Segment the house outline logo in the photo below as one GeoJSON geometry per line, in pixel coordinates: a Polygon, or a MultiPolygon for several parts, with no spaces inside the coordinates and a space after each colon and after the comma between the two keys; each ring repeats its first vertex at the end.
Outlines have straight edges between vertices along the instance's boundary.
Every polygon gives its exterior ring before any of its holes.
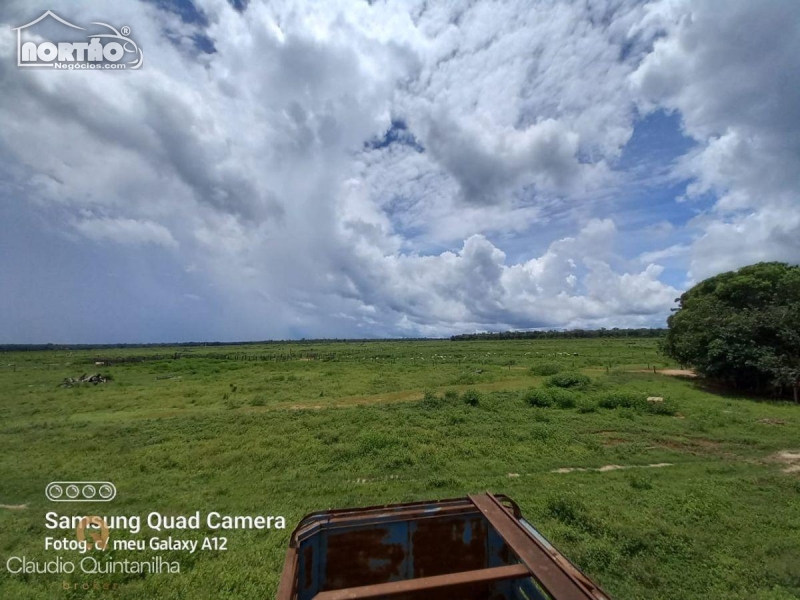
{"type": "Polygon", "coordinates": [[[143,52],[136,42],[130,38],[131,28],[123,25],[119,30],[103,21],[90,23],[107,28],[113,33],[104,33],[86,34],[92,43],[82,42],[77,43],[42,41],[37,44],[32,41],[22,42],[22,32],[49,17],[70,28],[83,31],[88,29],[71,23],[59,16],[51,10],[47,10],[40,16],[27,24],[11,29],[17,33],[17,67],[41,67],[59,69],[139,69],[143,62],[143,52]],[[127,53],[133,53],[136,58],[126,63],[118,63],[127,53]],[[77,61],[72,52],[77,52],[77,61]]]}

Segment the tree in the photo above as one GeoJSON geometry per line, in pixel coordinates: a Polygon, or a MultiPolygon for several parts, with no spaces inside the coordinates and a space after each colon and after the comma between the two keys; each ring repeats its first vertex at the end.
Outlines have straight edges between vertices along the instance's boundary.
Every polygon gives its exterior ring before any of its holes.
{"type": "Polygon", "coordinates": [[[678,299],[679,307],[668,319],[668,331],[662,347],[666,354],[684,364],[692,365],[702,375],[733,385],[737,388],[783,395],[791,389],[796,403],[800,386],[800,267],[776,262],[756,264],[709,278],[694,286],[678,299]]]}

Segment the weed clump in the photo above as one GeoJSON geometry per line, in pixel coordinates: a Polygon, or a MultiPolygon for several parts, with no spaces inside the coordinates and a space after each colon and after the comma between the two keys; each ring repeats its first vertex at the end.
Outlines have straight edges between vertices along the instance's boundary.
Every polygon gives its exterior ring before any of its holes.
{"type": "Polygon", "coordinates": [[[477,407],[480,403],[481,399],[481,395],[477,390],[473,389],[468,389],[461,394],[461,399],[463,403],[469,406],[477,407]]]}
{"type": "Polygon", "coordinates": [[[566,389],[554,388],[549,390],[551,394],[556,407],[562,409],[571,409],[576,407],[577,401],[576,395],[572,392],[566,389]]]}
{"type": "Polygon", "coordinates": [[[546,511],[548,516],[569,526],[588,533],[595,534],[600,532],[601,528],[597,522],[593,519],[584,503],[574,497],[565,495],[548,499],[546,506],[546,511]]]}
{"type": "Polygon", "coordinates": [[[434,391],[429,389],[424,391],[423,398],[420,403],[420,407],[427,409],[434,409],[442,407],[442,399],[436,395],[434,391]]]}
{"type": "Polygon", "coordinates": [[[431,488],[456,488],[461,486],[462,482],[456,477],[448,475],[432,475],[425,482],[425,486],[431,488]]]}
{"type": "Polygon", "coordinates": [[[648,412],[652,414],[658,415],[673,416],[677,414],[677,409],[673,402],[665,400],[665,401],[653,403],[648,402],[648,412]]]}
{"type": "Polygon", "coordinates": [[[526,403],[530,406],[544,408],[550,407],[554,404],[552,398],[548,390],[541,388],[532,388],[524,393],[523,398],[526,403]]]}
{"type": "Polygon", "coordinates": [[[641,393],[624,390],[612,390],[614,391],[604,392],[598,396],[598,405],[603,408],[609,409],[626,408],[643,409],[647,404],[647,396],[641,393]]]}
{"type": "Polygon", "coordinates": [[[540,376],[551,376],[560,373],[563,369],[561,365],[557,363],[543,363],[532,366],[530,370],[533,375],[540,376]]]}
{"type": "Polygon", "coordinates": [[[677,410],[673,403],[667,400],[655,402],[650,402],[646,393],[621,390],[613,390],[599,394],[596,398],[599,407],[609,409],[626,409],[641,413],[646,413],[660,415],[672,415],[676,414],[677,410]]]}
{"type": "Polygon", "coordinates": [[[557,374],[550,376],[545,383],[545,387],[552,387],[578,389],[582,389],[588,387],[592,380],[587,376],[581,373],[573,372],[562,372],[557,374]]]}
{"type": "Polygon", "coordinates": [[[523,396],[524,401],[530,406],[543,408],[552,407],[563,409],[569,409],[574,408],[577,404],[577,399],[574,393],[566,389],[550,388],[530,388],[523,396]]]}
{"type": "Polygon", "coordinates": [[[451,403],[455,402],[459,399],[459,395],[457,391],[453,390],[447,390],[444,395],[444,400],[451,403]]]}
{"type": "Polygon", "coordinates": [[[653,485],[651,479],[644,477],[640,475],[633,475],[628,478],[628,482],[631,488],[642,491],[652,489],[653,485]]]}

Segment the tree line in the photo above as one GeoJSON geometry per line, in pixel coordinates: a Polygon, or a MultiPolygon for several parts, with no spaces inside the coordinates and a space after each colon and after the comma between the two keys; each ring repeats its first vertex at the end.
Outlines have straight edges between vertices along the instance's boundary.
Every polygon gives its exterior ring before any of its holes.
{"type": "Polygon", "coordinates": [[[668,329],[662,328],[613,328],[609,329],[601,328],[599,329],[546,330],[522,331],[490,332],[463,334],[451,336],[450,341],[494,340],[541,339],[607,338],[645,338],[662,337],[666,335],[668,329]]]}

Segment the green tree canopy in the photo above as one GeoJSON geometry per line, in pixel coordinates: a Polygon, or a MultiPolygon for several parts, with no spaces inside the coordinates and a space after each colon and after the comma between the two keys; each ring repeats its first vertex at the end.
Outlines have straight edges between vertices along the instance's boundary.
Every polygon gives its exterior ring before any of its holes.
{"type": "Polygon", "coordinates": [[[797,402],[800,383],[800,267],[776,262],[756,264],[706,279],[683,294],[679,300],[679,307],[668,319],[669,329],[663,344],[665,353],[683,364],[691,365],[702,375],[734,385],[738,388],[780,394],[792,391],[797,402]]]}

